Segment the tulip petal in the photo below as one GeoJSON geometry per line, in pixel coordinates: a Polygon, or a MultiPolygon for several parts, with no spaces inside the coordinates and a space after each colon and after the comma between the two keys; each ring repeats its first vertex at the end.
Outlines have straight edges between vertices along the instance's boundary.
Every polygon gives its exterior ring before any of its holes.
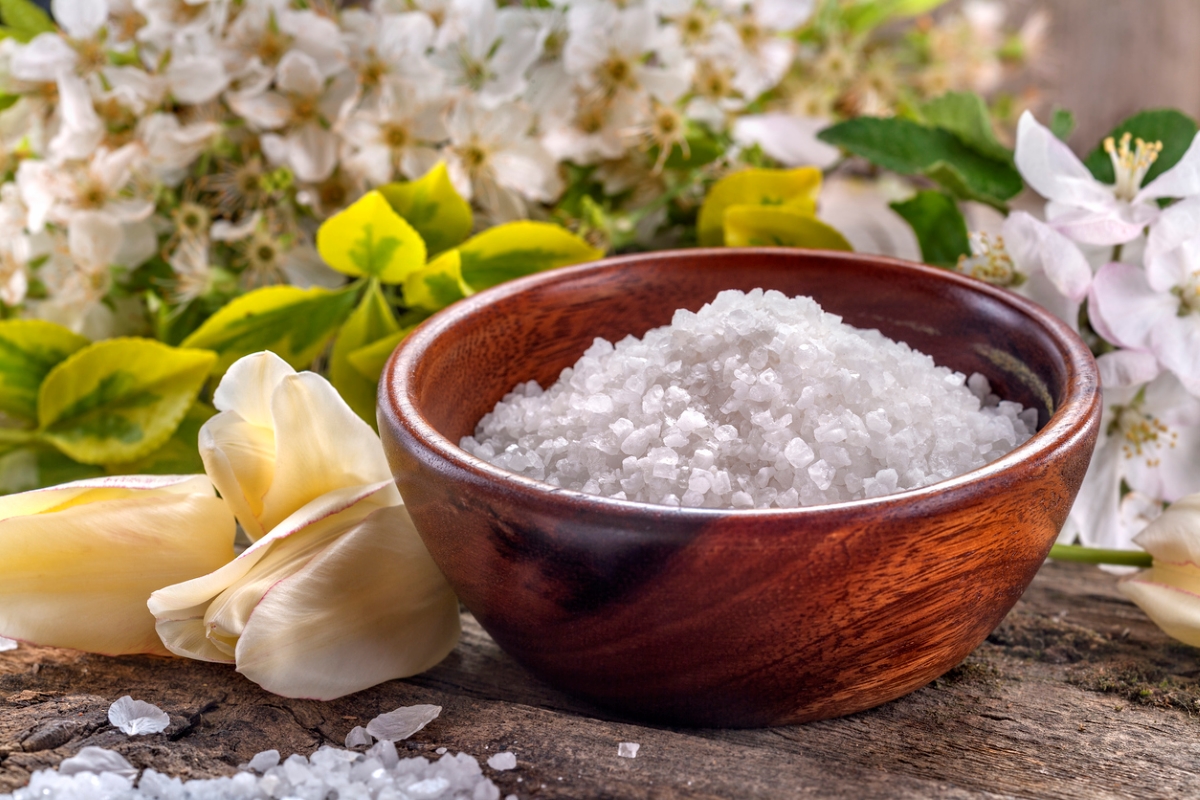
{"type": "Polygon", "coordinates": [[[1200,568],[1200,496],[1193,495],[1183,498],[1170,505],[1161,515],[1135,538],[1135,542],[1154,557],[1156,564],[1161,562],[1180,566],[1189,564],[1200,568]]]}
{"type": "Polygon", "coordinates": [[[271,396],[275,388],[286,376],[296,374],[294,369],[273,352],[264,351],[241,358],[230,366],[213,395],[213,404],[218,410],[234,412],[253,425],[269,428],[274,428],[271,406],[271,396]]]}
{"type": "Polygon", "coordinates": [[[342,487],[391,481],[392,476],[377,435],[368,424],[355,414],[328,381],[312,373],[302,373],[284,377],[272,395],[272,406],[275,429],[276,453],[275,477],[271,489],[265,497],[261,520],[263,527],[268,530],[295,511],[323,494],[342,487]]]}
{"type": "Polygon", "coordinates": [[[454,648],[460,632],[457,600],[418,536],[403,505],[375,510],[294,574],[273,584],[253,611],[237,644],[237,670],[269,691],[285,696],[332,699],[393,679],[409,676],[433,667],[454,648]]]}
{"type": "Polygon", "coordinates": [[[164,645],[172,653],[202,660],[232,664],[236,640],[255,604],[272,583],[302,564],[318,549],[377,508],[399,502],[399,494],[391,480],[373,485],[350,487],[323,495],[289,517],[235,558],[209,574],[162,588],[149,595],[148,608],[157,621],[156,627],[164,645]]]}
{"type": "Polygon", "coordinates": [[[1156,565],[1120,582],[1117,588],[1127,597],[1135,603],[1167,634],[1180,641],[1195,646],[1200,646],[1200,595],[1195,592],[1200,586],[1200,568],[1180,569],[1156,565]]]}
{"type": "Polygon", "coordinates": [[[167,653],[155,632],[153,618],[145,609],[146,598],[159,586],[189,579],[221,566],[233,557],[234,518],[204,476],[135,476],[84,481],[0,499],[0,634],[35,643],[107,654],[167,653]]]}

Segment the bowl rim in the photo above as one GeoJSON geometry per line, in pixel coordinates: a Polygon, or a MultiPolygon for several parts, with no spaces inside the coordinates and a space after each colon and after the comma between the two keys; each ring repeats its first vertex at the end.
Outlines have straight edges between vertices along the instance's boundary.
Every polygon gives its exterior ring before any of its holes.
{"type": "Polygon", "coordinates": [[[1098,369],[1088,346],[1067,324],[1028,299],[984,281],[949,270],[884,255],[787,247],[713,247],[654,251],[616,256],[528,275],[479,292],[433,314],[403,339],[387,361],[379,384],[378,411],[381,430],[386,420],[407,429],[415,443],[480,484],[497,483],[550,502],[564,501],[598,513],[618,514],[647,513],[707,521],[732,515],[744,518],[797,518],[892,506],[905,502],[946,499],[950,495],[991,480],[999,480],[1022,463],[1046,457],[1060,445],[1087,434],[1088,427],[1099,424],[1101,402],[1098,369]],[[437,431],[415,407],[408,385],[422,356],[439,336],[465,318],[479,313],[492,303],[545,284],[571,281],[578,276],[642,261],[762,255],[776,257],[784,254],[860,262],[865,261],[914,270],[989,297],[1011,307],[1040,324],[1059,347],[1067,367],[1067,384],[1076,388],[1028,440],[997,459],[960,475],[922,487],[875,497],[791,508],[696,508],[617,499],[560,487],[495,466],[469,453],[437,431]]]}

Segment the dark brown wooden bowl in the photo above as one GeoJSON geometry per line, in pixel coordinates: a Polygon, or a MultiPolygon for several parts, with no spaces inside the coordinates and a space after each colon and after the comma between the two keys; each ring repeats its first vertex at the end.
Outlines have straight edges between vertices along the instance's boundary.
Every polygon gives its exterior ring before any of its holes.
{"type": "Polygon", "coordinates": [[[1020,297],[958,274],[882,257],[784,249],[712,249],[635,255],[544,273],[483,292],[432,317],[397,349],[384,372],[379,395],[380,430],[398,486],[424,542],[467,608],[510,655],[549,683],[630,715],[673,723],[725,726],[779,725],[848,714],[900,697],[948,671],[984,640],[1019,598],[1047,554],[1077,493],[1098,433],[1100,409],[1096,366],[1085,344],[1059,320],[1020,297]],[[985,467],[930,487],[876,499],[786,510],[725,510],[676,508],[593,497],[502,471],[456,446],[515,384],[533,379],[548,387],[598,335],[613,340],[669,323],[675,308],[696,310],[723,289],[759,287],[809,295],[856,327],[876,327],[964,373],[982,372],[1000,396],[1039,408],[1040,430],[1030,441],[985,467]]]}

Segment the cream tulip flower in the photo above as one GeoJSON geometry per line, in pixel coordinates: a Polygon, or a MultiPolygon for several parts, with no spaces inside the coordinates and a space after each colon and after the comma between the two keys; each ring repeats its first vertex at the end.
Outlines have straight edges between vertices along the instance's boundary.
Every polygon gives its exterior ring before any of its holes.
{"type": "Polygon", "coordinates": [[[213,402],[219,412],[200,429],[199,447],[205,468],[219,492],[230,505],[250,540],[257,540],[303,506],[332,490],[393,480],[377,434],[353,412],[325,379],[312,373],[297,373],[274,353],[265,352],[243,358],[231,366],[215,392],[213,402]]]}
{"type": "Polygon", "coordinates": [[[203,575],[233,559],[234,519],[225,503],[218,498],[205,475],[188,476],[124,476],[82,481],[0,498],[0,635],[24,641],[112,655],[135,653],[168,654],[155,631],[155,618],[146,610],[146,600],[155,588],[203,575]]]}
{"type": "Polygon", "coordinates": [[[1168,635],[1190,645],[1200,646],[1200,494],[1192,494],[1172,504],[1133,540],[1153,556],[1153,566],[1128,577],[1118,584],[1120,591],[1139,606],[1168,635]]]}
{"type": "Polygon", "coordinates": [[[208,472],[255,542],[244,553],[211,574],[154,592],[148,603],[162,640],[171,652],[198,659],[237,664],[237,670],[269,691],[285,696],[330,699],[431,668],[454,648],[460,631],[457,600],[420,540],[393,481],[377,435],[346,404],[326,380],[311,373],[296,373],[274,354],[260,352],[233,364],[213,396],[221,411],[201,428],[200,447],[208,472]]]}

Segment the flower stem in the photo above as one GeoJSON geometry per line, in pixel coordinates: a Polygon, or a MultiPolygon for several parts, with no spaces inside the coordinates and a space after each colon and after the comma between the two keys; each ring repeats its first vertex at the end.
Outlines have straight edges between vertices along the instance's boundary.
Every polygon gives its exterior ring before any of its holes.
{"type": "Polygon", "coordinates": [[[1153,559],[1149,553],[1138,550],[1124,550],[1093,548],[1077,545],[1054,544],[1050,550],[1049,558],[1059,560],[1085,563],[1143,567],[1152,567],[1153,559]]]}

